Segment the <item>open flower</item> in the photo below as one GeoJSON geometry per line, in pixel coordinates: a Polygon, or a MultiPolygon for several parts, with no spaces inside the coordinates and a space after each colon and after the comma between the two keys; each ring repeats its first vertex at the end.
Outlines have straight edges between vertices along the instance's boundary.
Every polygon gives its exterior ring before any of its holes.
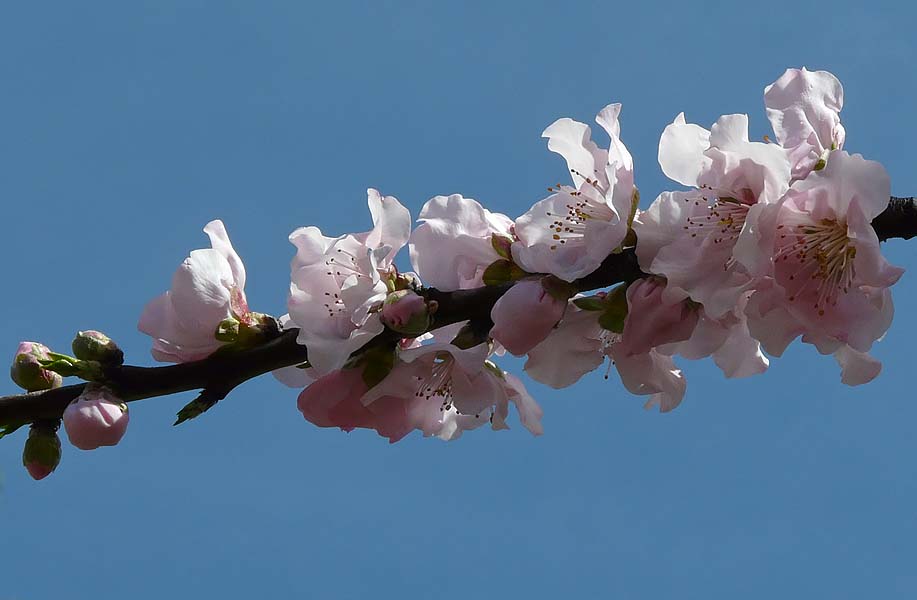
{"type": "Polygon", "coordinates": [[[462,349],[450,343],[463,323],[440,329],[409,347],[401,350],[394,367],[381,382],[370,388],[364,379],[362,367],[346,368],[329,373],[309,385],[299,396],[298,407],[307,420],[321,427],[338,427],[347,432],[357,428],[373,429],[394,443],[416,429],[426,436],[436,436],[446,440],[457,439],[465,431],[491,423],[494,429],[505,429],[509,402],[516,405],[524,426],[537,435],[541,433],[541,410],[519,381],[486,360],[488,352],[486,345],[480,344],[468,349],[462,349]]]}
{"type": "MultiPolygon", "coordinates": [[[[894,310],[889,289],[900,277],[904,270],[890,265],[881,254],[878,238],[870,223],[888,205],[890,190],[888,175],[880,164],[837,150],[826,167],[795,183],[781,204],[770,208],[762,223],[774,230],[772,246],[762,246],[760,252],[774,256],[774,285],[760,287],[751,298],[747,312],[752,333],[759,338],[767,351],[779,356],[794,337],[803,334],[803,341],[815,344],[825,354],[841,351],[839,362],[856,359],[847,349],[865,354],[890,326],[894,310]]],[[[848,381],[858,381],[859,377],[847,376],[848,381]]]]}
{"type": "Polygon", "coordinates": [[[549,188],[554,194],[537,203],[527,212],[516,220],[515,231],[519,241],[512,246],[513,257],[525,270],[535,273],[550,273],[566,281],[572,281],[595,270],[612,251],[622,243],[628,231],[628,222],[635,196],[632,157],[620,139],[620,126],[618,120],[621,104],[610,104],[596,116],[596,121],[607,133],[611,140],[608,150],[599,148],[592,140],[590,126],[567,118],[558,119],[542,133],[548,140],[548,148],[564,157],[573,178],[574,186],[565,185],[549,188]]]}
{"type": "Polygon", "coordinates": [[[428,201],[422,209],[418,219],[419,224],[411,235],[409,249],[413,268],[426,285],[445,291],[475,288],[483,285],[482,277],[485,269],[494,262],[503,257],[494,248],[494,237],[499,241],[511,242],[513,221],[503,214],[493,213],[483,207],[475,200],[455,194],[448,196],[437,196],[428,201]]]}
{"type": "Polygon", "coordinates": [[[664,172],[675,181],[697,189],[687,192],[667,192],[660,195],[647,211],[639,213],[633,225],[639,241],[636,251],[642,270],[667,277],[669,294],[684,295],[703,304],[709,315],[717,318],[733,310],[741,295],[751,287],[753,277],[766,274],[770,264],[767,259],[745,248],[758,242],[757,222],[765,206],[777,203],[789,187],[790,166],[783,149],[776,145],[749,141],[747,115],[721,116],[709,131],[686,121],[681,113],[665,130],[660,141],[659,160],[664,172]]]}
{"type": "Polygon", "coordinates": [[[193,250],[173,276],[171,289],[147,304],[139,321],[138,330],[154,338],[152,354],[156,360],[167,362],[185,362],[204,358],[224,344],[216,338],[217,328],[224,319],[232,318],[242,321],[249,319],[250,314],[244,291],[246,275],[242,261],[231,245],[226,229],[220,220],[209,222],[204,230],[211,240],[212,249],[193,250]]]}
{"type": "Polygon", "coordinates": [[[392,196],[383,197],[377,190],[368,189],[368,202],[374,225],[372,231],[333,238],[324,236],[317,227],[299,228],[289,236],[297,251],[291,266],[291,283],[288,305],[290,319],[300,330],[298,342],[308,347],[309,361],[317,375],[324,375],[341,368],[351,354],[384,329],[377,312],[388,291],[386,280],[395,275],[393,261],[398,250],[406,244],[410,234],[411,221],[409,212],[392,196]]]}
{"type": "Polygon", "coordinates": [[[671,356],[659,352],[654,348],[639,354],[631,354],[621,342],[621,334],[603,329],[598,322],[598,311],[581,310],[571,303],[563,321],[543,342],[530,351],[524,369],[533,379],[556,388],[572,385],[587,373],[597,368],[609,359],[617,370],[625,387],[633,394],[649,396],[645,404],[646,409],[657,405],[662,412],[670,411],[679,405],[685,393],[686,384],[682,371],[675,366],[671,356]]]}

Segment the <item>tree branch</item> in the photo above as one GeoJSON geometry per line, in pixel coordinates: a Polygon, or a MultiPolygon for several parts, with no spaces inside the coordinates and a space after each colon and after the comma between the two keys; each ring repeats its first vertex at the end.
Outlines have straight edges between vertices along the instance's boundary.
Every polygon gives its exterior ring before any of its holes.
{"type": "MultiPolygon", "coordinates": [[[[290,329],[258,347],[239,351],[220,351],[203,360],[162,367],[121,366],[107,369],[105,384],[113,388],[125,402],[200,389],[210,398],[221,399],[237,386],[250,379],[283,367],[300,364],[307,360],[306,348],[296,343],[298,329],[290,329]]],[[[436,300],[439,305],[432,327],[438,327],[466,320],[488,324],[493,305],[514,284],[507,284],[449,292],[426,287],[421,293],[429,300],[436,300]]],[[[66,406],[82,392],[85,384],[77,384],[46,391],[0,397],[0,426],[30,423],[39,420],[60,418],[66,406]]],[[[623,282],[630,282],[643,276],[632,248],[618,254],[610,254],[596,271],[574,282],[575,287],[581,292],[604,288],[623,282]]],[[[896,238],[910,239],[917,236],[917,199],[891,197],[889,207],[872,222],[880,241],[896,238]]]]}
{"type": "Polygon", "coordinates": [[[892,196],[888,207],[871,222],[881,242],[893,238],[911,239],[917,235],[917,202],[914,197],[902,198],[892,196]]]}

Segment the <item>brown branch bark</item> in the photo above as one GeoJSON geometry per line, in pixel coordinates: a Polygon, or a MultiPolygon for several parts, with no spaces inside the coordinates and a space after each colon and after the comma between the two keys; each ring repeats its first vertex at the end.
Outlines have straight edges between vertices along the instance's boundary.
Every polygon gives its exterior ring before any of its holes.
{"type": "MultiPolygon", "coordinates": [[[[221,399],[237,386],[247,380],[283,367],[299,364],[307,360],[306,348],[296,343],[298,329],[290,329],[262,345],[251,349],[227,353],[219,352],[203,360],[163,367],[120,366],[106,371],[107,383],[127,402],[197,389],[203,390],[211,398],[221,399]]],[[[437,327],[465,320],[487,324],[494,304],[513,284],[449,292],[428,288],[422,292],[427,299],[437,301],[439,305],[433,326],[437,327]]],[[[0,426],[59,418],[68,404],[82,392],[85,384],[77,384],[46,391],[0,397],[0,426]]],[[[623,282],[630,282],[642,276],[634,250],[630,249],[618,254],[609,255],[596,271],[576,281],[575,287],[582,292],[608,287],[623,282]]],[[[880,241],[896,238],[908,239],[917,236],[917,199],[892,197],[888,208],[872,222],[880,241]]]]}

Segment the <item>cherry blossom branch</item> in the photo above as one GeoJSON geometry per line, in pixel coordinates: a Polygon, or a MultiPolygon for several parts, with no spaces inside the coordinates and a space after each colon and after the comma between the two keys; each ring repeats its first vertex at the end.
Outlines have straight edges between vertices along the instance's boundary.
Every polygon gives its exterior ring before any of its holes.
{"type": "Polygon", "coordinates": [[[900,198],[892,196],[888,207],[873,220],[872,224],[881,242],[894,238],[910,239],[917,236],[917,197],[900,198]]]}
{"type": "MultiPolygon", "coordinates": [[[[117,366],[107,368],[104,374],[105,384],[115,390],[123,401],[128,402],[198,389],[202,390],[201,401],[211,404],[226,397],[234,388],[248,380],[280,368],[300,364],[307,360],[307,348],[296,343],[299,329],[288,329],[263,344],[244,350],[225,352],[219,351],[205,359],[162,367],[117,366]]],[[[428,287],[421,292],[427,300],[434,300],[439,304],[431,328],[468,320],[484,329],[489,327],[491,310],[498,299],[512,287],[513,282],[499,285],[447,292],[428,287]]],[[[68,404],[80,395],[87,384],[77,384],[44,391],[0,397],[0,427],[60,418],[68,404]]],[[[619,253],[609,255],[596,271],[573,282],[577,291],[584,292],[635,280],[643,276],[632,248],[619,253]]],[[[889,207],[872,222],[880,241],[896,238],[908,239],[917,236],[917,199],[892,197],[889,207]]]]}

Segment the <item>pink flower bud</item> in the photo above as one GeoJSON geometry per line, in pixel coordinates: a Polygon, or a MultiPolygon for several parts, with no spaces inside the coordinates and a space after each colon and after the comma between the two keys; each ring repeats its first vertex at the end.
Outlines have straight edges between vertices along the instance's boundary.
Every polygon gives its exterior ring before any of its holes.
{"type": "Polygon", "coordinates": [[[33,479],[40,480],[52,473],[60,463],[61,455],[61,444],[56,432],[59,425],[59,420],[53,424],[43,423],[34,423],[31,427],[23,452],[23,464],[33,479]]]}
{"type": "Polygon", "coordinates": [[[61,386],[63,381],[61,375],[43,368],[39,361],[50,359],[48,347],[36,342],[24,341],[20,343],[10,370],[11,379],[19,386],[28,391],[36,391],[56,388],[61,386]]]}
{"type": "Polygon", "coordinates": [[[99,385],[87,385],[82,394],[67,406],[63,415],[63,424],[71,444],[82,450],[91,450],[103,446],[112,446],[117,444],[125,434],[129,419],[127,406],[109,389],[99,385]]]}
{"type": "Polygon", "coordinates": [[[679,301],[671,305],[663,301],[663,291],[666,285],[661,279],[651,277],[635,281],[627,290],[628,312],[622,335],[622,349],[627,356],[647,353],[653,348],[664,344],[687,340],[691,337],[699,319],[698,310],[690,305],[688,301],[679,301]]]}
{"type": "Polygon", "coordinates": [[[567,302],[556,298],[546,291],[540,280],[524,280],[517,283],[498,300],[491,311],[491,318],[495,324],[489,334],[515,356],[524,355],[547,337],[550,332],[563,316],[567,302]]]}
{"type": "Polygon", "coordinates": [[[81,360],[89,360],[111,365],[119,365],[123,363],[124,356],[122,351],[112,339],[98,331],[90,330],[78,332],[72,343],[72,349],[75,357],[81,360]]]}
{"type": "Polygon", "coordinates": [[[381,320],[388,327],[397,332],[413,336],[423,333],[429,328],[432,309],[435,305],[429,306],[423,297],[410,290],[399,290],[388,294],[384,302],[381,314],[381,320]]]}

